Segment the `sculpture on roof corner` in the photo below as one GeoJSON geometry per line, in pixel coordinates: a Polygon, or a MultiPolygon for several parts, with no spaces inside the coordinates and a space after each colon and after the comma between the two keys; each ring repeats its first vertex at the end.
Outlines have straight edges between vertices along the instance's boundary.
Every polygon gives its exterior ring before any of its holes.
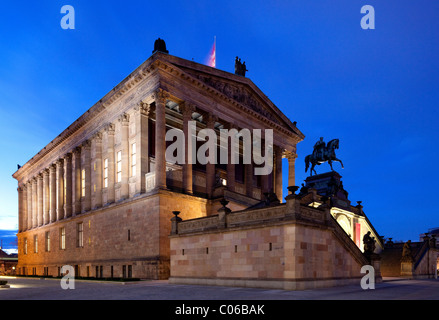
{"type": "Polygon", "coordinates": [[[332,161],[339,161],[343,169],[344,167],[342,161],[336,157],[335,153],[335,149],[339,149],[339,139],[334,139],[330,141],[326,144],[323,140],[322,136],[319,141],[318,140],[314,146],[313,153],[305,157],[305,162],[306,166],[305,171],[306,173],[311,163],[310,174],[311,177],[313,173],[317,174],[315,170],[315,166],[323,163],[328,162],[332,171],[334,171],[332,165],[332,161]]]}
{"type": "Polygon", "coordinates": [[[166,48],[166,44],[164,40],[159,38],[156,40],[155,40],[153,53],[158,52],[156,51],[162,52],[168,54],[169,52],[166,48]]]}
{"type": "Polygon", "coordinates": [[[235,60],[235,74],[237,75],[244,76],[244,78],[247,71],[245,61],[242,64],[240,58],[236,57],[235,60]]]}

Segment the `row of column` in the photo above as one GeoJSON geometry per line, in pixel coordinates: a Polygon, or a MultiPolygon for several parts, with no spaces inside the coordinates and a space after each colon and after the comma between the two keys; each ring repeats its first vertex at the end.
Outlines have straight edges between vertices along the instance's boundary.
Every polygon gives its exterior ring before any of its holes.
{"type": "Polygon", "coordinates": [[[136,129],[130,137],[129,130],[130,118],[128,114],[123,114],[118,118],[119,130],[117,136],[115,123],[109,123],[103,130],[73,149],[34,177],[30,179],[18,188],[19,212],[19,232],[24,231],[77,215],[126,198],[145,192],[145,175],[148,171],[148,127],[149,105],[141,103],[136,107],[131,120],[136,129]],[[118,180],[117,155],[121,151],[121,165],[120,180],[118,180]],[[131,148],[135,142],[135,161],[132,161],[131,148]],[[134,193],[130,195],[130,184],[134,193]],[[132,162],[135,166],[129,167],[132,162]]]}

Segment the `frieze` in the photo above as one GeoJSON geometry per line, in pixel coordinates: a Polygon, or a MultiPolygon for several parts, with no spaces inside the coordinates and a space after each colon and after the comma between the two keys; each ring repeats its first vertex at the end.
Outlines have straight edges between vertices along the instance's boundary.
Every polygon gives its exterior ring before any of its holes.
{"type": "Polygon", "coordinates": [[[253,96],[250,91],[235,85],[215,80],[210,77],[201,75],[197,75],[198,79],[219,91],[228,97],[242,104],[263,116],[268,119],[280,125],[280,123],[271,113],[264,108],[262,103],[253,96]]]}
{"type": "Polygon", "coordinates": [[[212,228],[216,228],[218,225],[218,219],[217,215],[212,217],[205,218],[189,221],[184,221],[179,223],[178,226],[178,234],[199,231],[212,228]]]}
{"type": "Polygon", "coordinates": [[[278,209],[269,208],[271,209],[266,210],[247,212],[242,213],[230,214],[227,218],[227,224],[237,224],[255,221],[266,220],[281,218],[285,217],[285,209],[286,208],[282,207],[278,209]]]}

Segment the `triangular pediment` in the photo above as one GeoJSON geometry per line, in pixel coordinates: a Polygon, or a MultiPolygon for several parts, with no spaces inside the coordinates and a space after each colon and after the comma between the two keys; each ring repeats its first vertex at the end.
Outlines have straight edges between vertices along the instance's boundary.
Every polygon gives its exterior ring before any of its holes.
{"type": "Polygon", "coordinates": [[[201,82],[206,86],[221,93],[228,98],[233,100],[252,111],[280,126],[290,131],[294,132],[299,136],[304,136],[296,127],[268,98],[250,79],[217,69],[213,68],[190,61],[172,56],[166,56],[169,63],[191,77],[201,82]]]}

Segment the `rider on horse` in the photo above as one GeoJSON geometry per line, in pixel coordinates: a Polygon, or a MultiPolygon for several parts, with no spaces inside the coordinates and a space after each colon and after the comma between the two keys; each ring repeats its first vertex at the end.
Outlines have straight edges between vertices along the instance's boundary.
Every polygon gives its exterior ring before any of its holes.
{"type": "Polygon", "coordinates": [[[321,160],[322,162],[324,159],[324,155],[326,147],[326,143],[323,141],[323,137],[320,137],[320,140],[316,142],[315,146],[314,144],[314,149],[313,151],[315,159],[321,160]]]}

